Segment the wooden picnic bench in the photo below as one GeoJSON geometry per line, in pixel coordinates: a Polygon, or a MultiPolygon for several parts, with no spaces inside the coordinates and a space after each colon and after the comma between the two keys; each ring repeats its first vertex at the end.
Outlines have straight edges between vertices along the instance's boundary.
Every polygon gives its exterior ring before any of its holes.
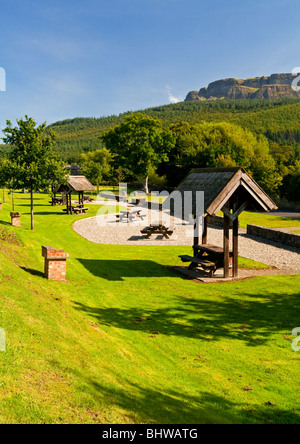
{"type": "Polygon", "coordinates": [[[150,224],[150,226],[146,227],[142,230],[141,231],[142,234],[146,234],[146,238],[148,239],[150,238],[152,234],[160,234],[164,236],[167,240],[173,234],[174,230],[167,227],[162,224],[150,224]]]}
{"type": "MultiPolygon", "coordinates": [[[[201,245],[194,245],[193,248],[194,256],[184,255],[179,256],[183,262],[190,262],[189,269],[191,270],[195,268],[200,267],[204,269],[209,271],[209,277],[213,277],[216,271],[221,268],[224,268],[224,251],[222,248],[207,244],[201,245]]],[[[231,250],[229,254],[231,265],[232,265],[233,252],[231,250]]]]}
{"type": "Polygon", "coordinates": [[[65,212],[69,212],[77,214],[82,213],[86,213],[88,210],[89,209],[83,206],[85,205],[80,204],[76,206],[71,206],[71,212],[70,209],[70,208],[64,208],[63,211],[65,212]]]}
{"type": "Polygon", "coordinates": [[[88,210],[89,209],[81,205],[80,206],[72,207],[72,212],[76,213],[74,214],[82,213],[86,213],[88,210]]]}
{"type": "Polygon", "coordinates": [[[95,200],[89,196],[85,196],[87,195],[83,196],[83,200],[89,202],[91,202],[95,200]]]}
{"type": "Polygon", "coordinates": [[[62,205],[63,201],[61,198],[52,198],[52,200],[48,202],[51,204],[51,206],[62,205]]]}
{"type": "Polygon", "coordinates": [[[141,210],[137,210],[133,211],[131,210],[127,210],[129,211],[120,211],[120,213],[116,215],[116,218],[119,219],[120,223],[123,219],[126,219],[130,221],[132,221],[137,217],[138,217],[143,220],[145,216],[145,215],[141,213],[141,210]]]}

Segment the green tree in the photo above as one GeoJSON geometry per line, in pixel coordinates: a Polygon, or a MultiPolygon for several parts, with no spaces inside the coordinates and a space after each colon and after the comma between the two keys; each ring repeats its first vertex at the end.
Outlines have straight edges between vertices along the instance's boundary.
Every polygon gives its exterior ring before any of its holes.
{"type": "Polygon", "coordinates": [[[7,119],[7,127],[3,130],[4,136],[3,141],[11,146],[11,150],[9,154],[10,163],[9,174],[9,179],[14,181],[14,188],[25,188],[30,190],[31,202],[31,229],[34,230],[34,214],[33,210],[34,206],[33,192],[42,189],[49,189],[49,187],[61,182],[65,182],[65,173],[61,158],[53,150],[53,145],[55,138],[55,134],[52,130],[46,131],[46,122],[38,126],[33,118],[26,116],[25,119],[17,119],[17,126],[13,127],[11,121],[7,119]]]}
{"type": "Polygon", "coordinates": [[[0,187],[3,188],[3,204],[5,201],[5,189],[7,186],[7,165],[8,161],[7,160],[4,156],[4,155],[0,150],[0,187]]]}
{"type": "Polygon", "coordinates": [[[265,190],[274,196],[278,195],[278,188],[281,182],[281,178],[276,169],[276,164],[270,153],[268,140],[263,136],[256,136],[249,131],[242,128],[237,125],[226,122],[203,122],[199,124],[192,125],[186,122],[181,122],[170,126],[170,128],[176,140],[175,148],[170,155],[171,162],[168,168],[169,172],[168,179],[171,174],[173,178],[177,176],[181,179],[186,175],[191,168],[200,167],[220,167],[237,166],[244,167],[265,190]]]}
{"type": "Polygon", "coordinates": [[[141,178],[144,184],[144,188],[147,194],[149,192],[148,185],[148,179],[150,172],[156,169],[160,163],[168,161],[168,154],[174,145],[174,139],[169,131],[164,129],[161,121],[155,117],[150,117],[142,113],[128,114],[124,119],[124,122],[117,126],[113,129],[105,132],[101,139],[108,150],[116,155],[113,161],[115,169],[121,166],[127,178],[141,178]]]}
{"type": "Polygon", "coordinates": [[[99,186],[102,180],[108,177],[110,172],[110,165],[113,155],[105,148],[81,154],[80,158],[80,162],[81,170],[86,177],[91,181],[96,184],[97,188],[97,193],[99,193],[99,186]]]}
{"type": "Polygon", "coordinates": [[[292,167],[291,168],[291,172],[287,175],[284,177],[281,189],[281,196],[291,201],[299,202],[300,200],[299,194],[300,184],[300,161],[296,161],[294,166],[292,167]]]}

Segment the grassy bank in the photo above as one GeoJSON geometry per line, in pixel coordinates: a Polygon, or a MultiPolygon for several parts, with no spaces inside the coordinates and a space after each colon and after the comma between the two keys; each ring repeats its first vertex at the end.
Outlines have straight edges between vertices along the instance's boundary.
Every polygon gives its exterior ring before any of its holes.
{"type": "Polygon", "coordinates": [[[182,254],[182,247],[156,247],[95,245],[82,238],[72,230],[72,223],[79,218],[95,215],[98,207],[90,205],[89,214],[81,216],[66,216],[60,207],[49,207],[47,195],[35,195],[35,232],[30,231],[28,194],[16,194],[16,210],[22,212],[22,227],[11,231],[9,214],[10,204],[6,203],[0,214],[0,222],[9,232],[16,231],[18,242],[0,241],[0,327],[5,329],[7,338],[6,352],[0,352],[0,422],[41,423],[232,423],[300,423],[299,353],[291,351],[291,330],[299,325],[299,306],[300,276],[271,276],[241,282],[212,285],[203,285],[188,281],[173,273],[167,266],[179,264],[178,254],[182,254]],[[42,244],[66,250],[70,255],[67,265],[67,283],[48,282],[43,276],[42,244]]]}

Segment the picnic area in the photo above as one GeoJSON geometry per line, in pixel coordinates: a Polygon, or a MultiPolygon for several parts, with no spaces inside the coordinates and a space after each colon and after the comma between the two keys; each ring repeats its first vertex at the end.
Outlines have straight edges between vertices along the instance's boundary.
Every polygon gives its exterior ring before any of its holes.
{"type": "MultiPolygon", "coordinates": [[[[30,195],[15,192],[16,209],[22,209],[22,227],[14,228],[15,236],[10,225],[8,196],[0,215],[4,230],[1,235],[0,261],[2,309],[0,316],[0,324],[7,332],[7,353],[0,353],[1,391],[1,421],[77,423],[144,423],[153,422],[176,423],[186,422],[201,423],[221,422],[256,423],[299,423],[299,355],[291,351],[291,328],[298,324],[295,308],[300,290],[299,270],[294,269],[294,275],[285,275],[286,265],[296,264],[298,253],[240,236],[240,256],[251,259],[240,262],[240,267],[254,266],[257,273],[261,271],[259,262],[277,264],[279,274],[261,276],[251,280],[205,285],[200,285],[174,272],[169,266],[182,265],[179,255],[192,250],[191,237],[185,239],[184,230],[194,229],[186,225],[177,226],[169,240],[153,234],[149,240],[140,232],[147,225],[148,219],[116,222],[116,211],[109,205],[98,205],[95,200],[88,204],[89,213],[70,216],[64,215],[60,206],[50,206],[48,195],[34,194],[38,205],[35,231],[27,230],[30,223],[30,195]],[[44,278],[41,245],[52,245],[55,239],[55,248],[62,248],[69,254],[66,283],[51,282],[44,278]],[[87,238],[93,231],[93,224],[101,208],[112,223],[94,232],[94,242],[76,233],[85,225],[87,238]],[[129,240],[135,233],[139,240],[129,240]],[[123,239],[116,237],[117,232],[122,233],[123,239]]],[[[299,221],[265,215],[259,222],[297,227],[299,221]]],[[[208,226],[208,235],[215,245],[223,246],[223,229],[208,226]]],[[[241,231],[248,218],[253,217],[253,213],[243,213],[240,218],[241,231]]]]}

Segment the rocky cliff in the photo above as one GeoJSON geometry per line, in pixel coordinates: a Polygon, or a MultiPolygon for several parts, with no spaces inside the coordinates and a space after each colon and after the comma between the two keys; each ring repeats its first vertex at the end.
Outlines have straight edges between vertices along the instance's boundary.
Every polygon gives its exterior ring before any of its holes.
{"type": "Polygon", "coordinates": [[[300,97],[300,86],[297,91],[292,87],[293,83],[297,80],[297,76],[292,74],[273,74],[268,77],[258,77],[246,79],[242,79],[232,78],[219,80],[211,83],[205,88],[201,88],[200,91],[190,91],[184,101],[200,101],[221,99],[225,98],[230,99],[268,99],[300,97]]]}

